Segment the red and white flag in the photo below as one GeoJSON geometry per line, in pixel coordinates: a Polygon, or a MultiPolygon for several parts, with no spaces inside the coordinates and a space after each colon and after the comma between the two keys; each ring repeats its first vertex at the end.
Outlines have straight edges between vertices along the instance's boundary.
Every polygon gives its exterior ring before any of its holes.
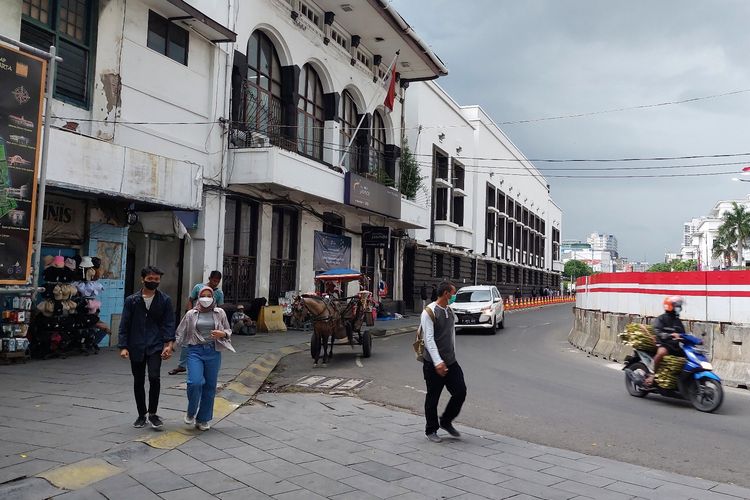
{"type": "Polygon", "coordinates": [[[383,79],[383,86],[387,91],[387,93],[384,101],[384,105],[389,111],[393,111],[396,94],[396,62],[398,58],[398,52],[387,72],[383,79]]]}

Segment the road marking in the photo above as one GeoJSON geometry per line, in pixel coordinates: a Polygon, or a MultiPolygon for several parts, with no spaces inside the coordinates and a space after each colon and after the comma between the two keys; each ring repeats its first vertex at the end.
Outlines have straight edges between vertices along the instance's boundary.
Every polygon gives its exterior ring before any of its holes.
{"type": "Polygon", "coordinates": [[[414,391],[418,392],[422,394],[427,394],[427,391],[419,389],[416,388],[408,385],[405,385],[404,388],[410,389],[414,391]]]}
{"type": "Polygon", "coordinates": [[[318,384],[317,383],[317,388],[328,389],[330,389],[342,382],[345,379],[337,378],[330,378],[318,384]]]}
{"type": "Polygon", "coordinates": [[[351,391],[360,389],[370,382],[369,380],[359,379],[350,379],[319,376],[308,376],[301,379],[294,384],[295,386],[304,387],[313,390],[330,391],[351,391]]]}
{"type": "Polygon", "coordinates": [[[305,378],[304,378],[296,383],[295,385],[296,385],[304,387],[308,387],[320,382],[326,378],[327,377],[321,376],[310,376],[305,378]]]}
{"type": "Polygon", "coordinates": [[[608,368],[615,370],[621,370],[623,365],[622,365],[618,363],[609,363],[605,365],[608,368]]]}
{"type": "Polygon", "coordinates": [[[365,381],[361,379],[351,379],[341,384],[336,387],[337,390],[351,390],[362,384],[365,381]]]}
{"type": "Polygon", "coordinates": [[[359,368],[363,368],[363,364],[362,364],[360,356],[358,356],[355,358],[355,362],[356,364],[359,368]]]}

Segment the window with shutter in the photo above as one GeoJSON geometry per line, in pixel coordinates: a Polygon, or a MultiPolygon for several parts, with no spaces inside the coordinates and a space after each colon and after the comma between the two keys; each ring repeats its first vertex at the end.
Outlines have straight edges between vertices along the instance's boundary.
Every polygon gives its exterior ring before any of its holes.
{"type": "Polygon", "coordinates": [[[54,97],[78,106],[85,107],[90,106],[92,87],[92,65],[94,49],[93,44],[96,22],[97,0],[22,0],[21,42],[47,51],[51,45],[57,46],[58,54],[63,60],[57,67],[54,97]]]}

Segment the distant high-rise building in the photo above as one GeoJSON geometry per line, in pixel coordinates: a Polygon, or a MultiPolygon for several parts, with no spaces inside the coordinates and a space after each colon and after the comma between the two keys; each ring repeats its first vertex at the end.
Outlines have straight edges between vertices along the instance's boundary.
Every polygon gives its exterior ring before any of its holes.
{"type": "Polygon", "coordinates": [[[613,257],[618,257],[618,246],[617,239],[613,234],[593,233],[587,237],[587,241],[593,250],[605,251],[609,251],[613,257]]]}

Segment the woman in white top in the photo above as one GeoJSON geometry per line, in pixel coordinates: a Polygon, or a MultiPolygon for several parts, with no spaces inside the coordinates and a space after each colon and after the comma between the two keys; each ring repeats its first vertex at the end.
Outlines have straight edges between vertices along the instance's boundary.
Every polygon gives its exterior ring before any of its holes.
{"type": "Polygon", "coordinates": [[[201,431],[209,430],[212,416],[218,375],[221,364],[221,351],[227,349],[234,352],[231,342],[231,329],[224,310],[216,306],[211,287],[205,286],[199,293],[195,307],[185,314],[176,331],[176,344],[188,350],[187,367],[187,385],[188,407],[184,420],[187,425],[195,425],[201,431]]]}

